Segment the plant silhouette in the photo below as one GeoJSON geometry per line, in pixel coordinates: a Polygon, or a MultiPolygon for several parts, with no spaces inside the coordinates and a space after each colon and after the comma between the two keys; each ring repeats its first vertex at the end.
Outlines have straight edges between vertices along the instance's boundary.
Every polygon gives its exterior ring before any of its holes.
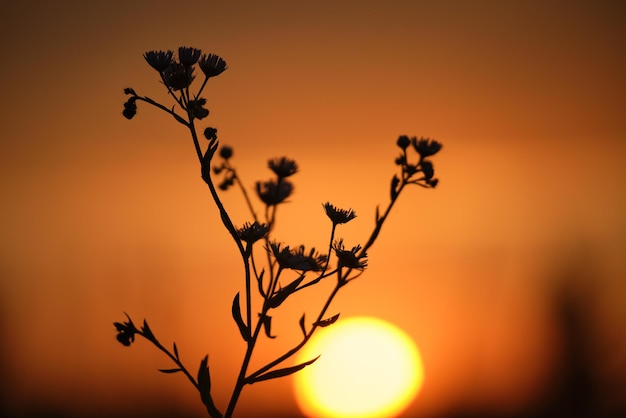
{"type": "Polygon", "coordinates": [[[223,223],[236,245],[244,267],[243,294],[237,293],[233,299],[231,313],[246,346],[246,350],[230,400],[224,411],[217,407],[211,395],[211,379],[207,355],[202,359],[197,374],[193,375],[180,359],[176,342],[169,350],[157,339],[146,320],[138,327],[126,313],[126,321],[114,323],[118,342],[129,347],[138,336],[147,340],[171,359],[176,367],[159,370],[167,374],[182,373],[192,383],[211,417],[232,417],[239,398],[246,385],[290,375],[315,362],[317,357],[296,365],[284,364],[305,345],[319,328],[331,326],[340,315],[328,316],[327,311],[339,291],[362,274],[367,267],[367,252],[376,240],[391,210],[406,186],[415,185],[425,188],[434,188],[438,183],[430,158],[441,150],[441,144],[434,140],[401,135],[395,142],[401,153],[395,160],[398,169],[391,179],[388,204],[382,212],[376,207],[374,228],[364,244],[349,246],[337,234],[338,227],[355,219],[357,214],[351,209],[341,209],[328,202],[321,205],[331,223],[327,249],[323,252],[301,245],[294,247],[282,243],[273,236],[278,206],[284,204],[295,189],[291,179],[300,169],[295,161],[286,157],[269,160],[268,166],[274,176],[269,180],[256,182],[254,191],[263,205],[262,215],[257,214],[251,199],[233,164],[233,148],[219,145],[216,127],[205,127],[201,141],[196,123],[208,117],[209,113],[203,93],[209,79],[218,76],[228,68],[225,60],[214,54],[203,54],[201,50],[190,47],[179,47],[176,55],[173,51],[149,51],[144,54],[145,61],[156,71],[173,102],[172,107],[161,104],[147,96],[138,95],[131,87],[123,91],[128,97],[122,113],[128,120],[136,116],[138,103],[142,102],[162,110],[189,131],[200,165],[202,179],[207,185],[223,223]],[[276,355],[274,359],[255,371],[248,368],[259,338],[276,338],[272,333],[272,316],[277,308],[293,295],[323,281],[334,280],[334,286],[311,321],[307,321],[304,312],[298,323],[303,336],[287,351],[276,355]],[[234,187],[243,194],[252,219],[239,227],[235,227],[219,195],[234,187]],[[191,88],[197,76],[204,79],[195,93],[191,88]],[[253,312],[253,299],[259,301],[260,312],[253,312]]]}

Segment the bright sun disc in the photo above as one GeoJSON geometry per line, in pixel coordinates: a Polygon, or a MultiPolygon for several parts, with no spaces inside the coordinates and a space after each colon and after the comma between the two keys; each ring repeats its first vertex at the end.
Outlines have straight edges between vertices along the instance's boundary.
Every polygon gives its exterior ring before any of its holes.
{"type": "Polygon", "coordinates": [[[392,417],[402,412],[411,402],[421,387],[424,376],[421,357],[412,339],[400,329],[380,319],[369,317],[352,317],[338,322],[319,331],[299,354],[299,363],[321,355],[315,363],[295,374],[295,383],[294,387],[297,401],[302,411],[309,417],[392,417]]]}

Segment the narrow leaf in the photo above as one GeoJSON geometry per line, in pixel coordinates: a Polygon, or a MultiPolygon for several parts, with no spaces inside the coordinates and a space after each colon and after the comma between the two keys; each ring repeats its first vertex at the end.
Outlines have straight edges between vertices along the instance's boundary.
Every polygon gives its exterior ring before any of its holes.
{"type": "Polygon", "coordinates": [[[321,320],[315,323],[315,325],[322,327],[325,327],[331,325],[336,322],[339,317],[340,314],[337,314],[332,317],[327,319],[321,320]]]}
{"type": "MultiPolygon", "coordinates": [[[[216,151],[218,147],[218,140],[211,140],[201,160],[201,171],[202,177],[205,182],[210,182],[211,172],[211,162],[212,158],[216,151]]],[[[223,211],[221,213],[222,219],[224,216],[223,211]]]]}
{"type": "Polygon", "coordinates": [[[305,316],[304,312],[299,322],[300,326],[304,336],[306,337],[307,332],[306,334],[305,321],[305,316]]]}
{"type": "Polygon", "coordinates": [[[426,180],[430,180],[434,175],[434,168],[432,162],[431,162],[427,160],[423,160],[421,164],[422,171],[426,180]]]}
{"type": "Polygon", "coordinates": [[[222,418],[222,413],[218,410],[213,401],[210,392],[211,387],[210,374],[208,366],[208,354],[202,360],[199,367],[197,383],[198,383],[198,389],[200,393],[201,399],[203,403],[206,407],[209,414],[212,418],[222,418]]]}
{"type": "Polygon", "coordinates": [[[174,368],[176,369],[159,369],[157,370],[163,373],[169,374],[179,372],[183,370],[179,368],[174,368]]]}
{"type": "Polygon", "coordinates": [[[263,298],[266,298],[266,293],[263,288],[263,278],[265,270],[262,270],[260,274],[257,278],[258,289],[261,296],[263,296],[263,298]]]}
{"type": "Polygon", "coordinates": [[[137,330],[134,324],[129,315],[125,312],[124,313],[129,321],[127,323],[130,328],[136,331],[137,330]]]}
{"type": "Polygon", "coordinates": [[[317,360],[320,357],[318,356],[313,359],[295,366],[285,368],[272,371],[261,375],[253,379],[250,383],[254,383],[266,380],[287,376],[296,372],[311,364],[317,360]]]}
{"type": "Polygon", "coordinates": [[[396,199],[397,195],[397,190],[396,190],[400,180],[399,180],[398,176],[394,174],[394,176],[391,182],[391,199],[392,201],[396,199]]]}
{"type": "Polygon", "coordinates": [[[296,291],[297,287],[303,280],[305,276],[302,275],[288,285],[286,287],[282,288],[277,292],[270,298],[269,303],[270,308],[276,308],[282,304],[288,297],[296,291]]]}
{"type": "Polygon", "coordinates": [[[272,339],[277,337],[271,335],[271,317],[267,315],[263,315],[259,314],[260,317],[267,337],[272,339]]]}
{"type": "Polygon", "coordinates": [[[177,360],[180,360],[179,357],[177,346],[175,342],[173,344],[173,348],[174,354],[177,360]]]}
{"type": "Polygon", "coordinates": [[[240,302],[240,295],[241,294],[237,293],[233,301],[232,308],[232,315],[234,319],[238,326],[240,332],[242,336],[245,341],[250,341],[250,334],[248,328],[244,322],[241,315],[240,302]]]}
{"type": "Polygon", "coordinates": [[[154,341],[156,341],[156,339],[149,326],[146,320],[144,319],[142,330],[142,331],[147,339],[154,341]]]}
{"type": "Polygon", "coordinates": [[[377,204],[376,208],[375,219],[376,224],[378,222],[380,218],[379,215],[379,207],[377,204]]]}
{"type": "Polygon", "coordinates": [[[200,392],[204,397],[204,392],[209,393],[210,391],[211,384],[210,380],[210,376],[208,366],[208,355],[205,355],[200,364],[198,375],[198,383],[200,392]]]}

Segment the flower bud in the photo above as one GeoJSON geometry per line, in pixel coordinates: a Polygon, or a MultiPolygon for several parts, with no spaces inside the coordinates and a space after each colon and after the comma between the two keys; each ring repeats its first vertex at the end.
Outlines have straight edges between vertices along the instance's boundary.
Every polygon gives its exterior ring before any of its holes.
{"type": "Polygon", "coordinates": [[[129,98],[124,104],[123,116],[130,120],[131,119],[135,116],[137,109],[136,102],[136,98],[134,97],[129,98]]]}
{"type": "Polygon", "coordinates": [[[232,157],[233,153],[233,149],[231,147],[227,146],[223,146],[220,150],[220,157],[221,157],[226,160],[232,157]]]}
{"type": "Polygon", "coordinates": [[[136,115],[136,109],[126,108],[125,108],[122,113],[124,117],[130,120],[131,119],[136,115]]]}
{"type": "Polygon", "coordinates": [[[398,138],[397,143],[397,144],[401,149],[405,150],[411,143],[411,142],[408,136],[404,135],[402,135],[398,138]]]}
{"type": "Polygon", "coordinates": [[[204,135],[207,140],[217,140],[217,129],[212,127],[207,127],[204,131],[204,135]]]}

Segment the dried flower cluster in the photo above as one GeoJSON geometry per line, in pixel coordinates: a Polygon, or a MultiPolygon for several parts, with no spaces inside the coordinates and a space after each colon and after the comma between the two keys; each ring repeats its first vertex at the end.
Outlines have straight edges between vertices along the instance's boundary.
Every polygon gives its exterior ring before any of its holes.
{"type": "Polygon", "coordinates": [[[330,221],[328,247],[323,253],[305,245],[289,246],[273,237],[277,206],[287,203],[294,190],[292,178],[300,170],[295,161],[286,157],[271,158],[267,164],[273,175],[270,179],[256,182],[254,190],[263,210],[258,213],[232,162],[235,154],[232,147],[219,145],[216,127],[207,127],[202,131],[208,145],[201,144],[195,122],[209,116],[206,99],[201,96],[208,80],[221,74],[227,69],[226,62],[216,54],[203,54],[201,50],[190,47],[179,47],[176,56],[173,51],[149,51],[144,54],[145,60],[158,74],[174,103],[173,107],[163,105],[146,96],[139,95],[130,87],[123,91],[128,97],[121,114],[129,120],[137,115],[137,102],[144,102],[167,113],[188,130],[200,163],[202,178],[207,185],[222,220],[240,254],[245,274],[242,283],[243,293],[237,293],[233,299],[231,313],[247,349],[229,403],[224,411],[216,407],[211,395],[211,380],[207,357],[202,358],[196,378],[192,375],[180,360],[176,343],[170,351],[159,342],[145,320],[141,328],[137,328],[127,314],[127,321],[114,323],[118,341],[125,346],[130,346],[138,336],[143,337],[168,356],[177,367],[170,369],[161,369],[162,373],[183,373],[200,393],[202,401],[211,417],[232,416],[243,389],[247,385],[292,374],[315,362],[316,358],[297,365],[282,366],[307,343],[316,330],[333,324],[339,317],[339,313],[328,317],[327,312],[338,291],[361,275],[368,265],[367,251],[374,244],[391,209],[406,186],[413,184],[426,188],[434,188],[438,183],[430,157],[441,151],[441,144],[433,139],[401,136],[396,140],[402,154],[394,160],[401,170],[391,178],[390,201],[382,214],[376,209],[375,224],[369,237],[363,245],[344,246],[344,238],[336,236],[338,227],[355,219],[357,215],[353,209],[341,209],[328,202],[322,204],[325,213],[330,221]],[[288,350],[256,370],[249,370],[256,345],[261,337],[273,338],[272,325],[274,310],[295,294],[333,276],[334,286],[320,310],[314,314],[314,320],[307,322],[304,313],[298,323],[303,336],[288,350]],[[251,219],[240,227],[235,226],[221,200],[218,190],[224,192],[234,187],[240,190],[250,213],[251,219]],[[192,87],[199,71],[204,77],[201,86],[194,92],[192,87]],[[418,155],[413,158],[409,156],[410,148],[418,155]],[[221,180],[215,184],[214,176],[221,176],[221,180]],[[261,306],[260,310],[253,312],[253,306],[261,306]],[[262,303],[253,305],[253,299],[262,303]]]}

